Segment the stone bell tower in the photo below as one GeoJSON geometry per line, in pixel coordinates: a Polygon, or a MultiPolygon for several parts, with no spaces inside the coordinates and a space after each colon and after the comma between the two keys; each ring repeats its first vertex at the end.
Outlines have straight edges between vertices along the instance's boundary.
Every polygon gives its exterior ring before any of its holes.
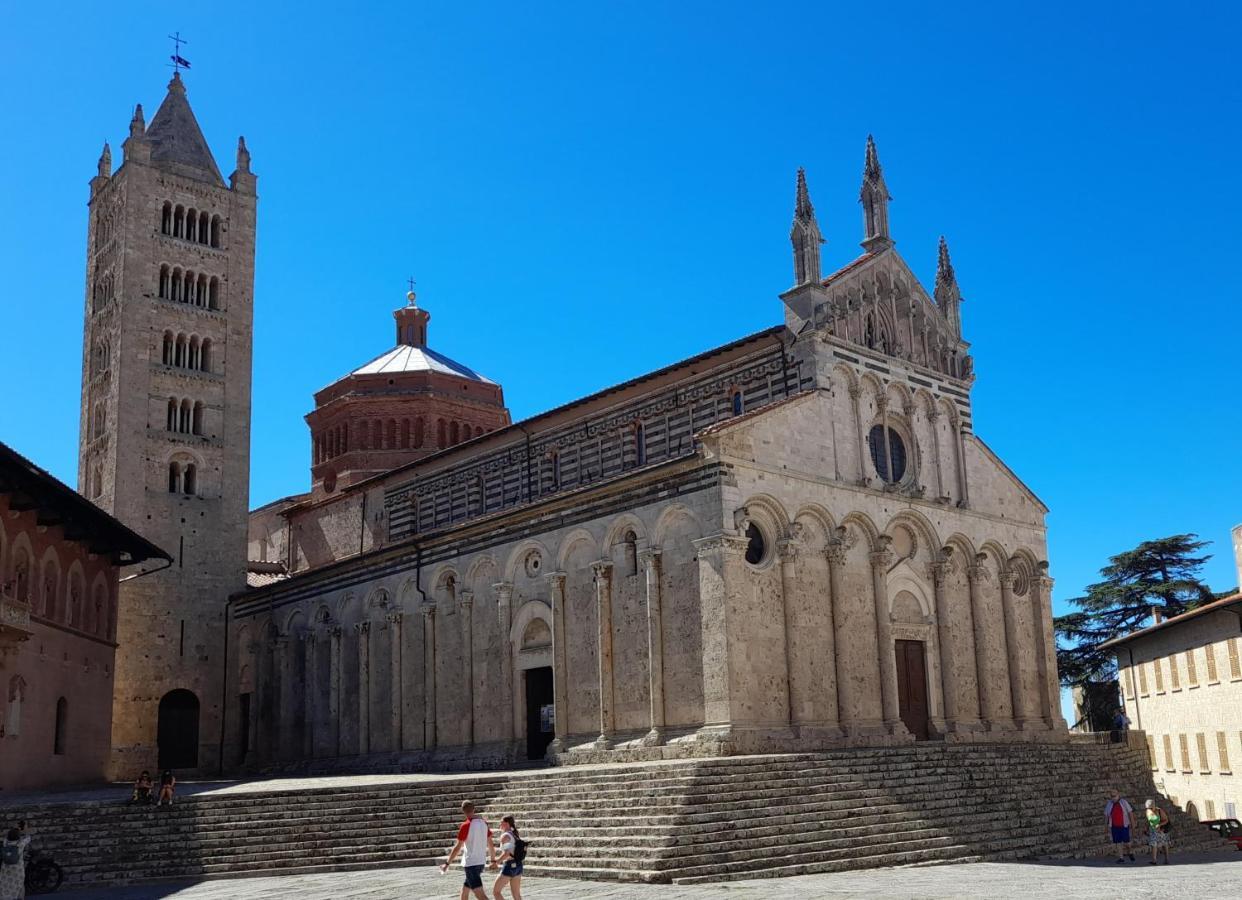
{"type": "Polygon", "coordinates": [[[171,567],[120,585],[111,769],[114,777],[129,777],[145,767],[211,772],[217,765],[223,678],[226,599],[245,585],[249,466],[256,183],[244,141],[239,138],[235,170],[225,183],[188,102],[179,71],[149,126],[139,105],[133,113],[120,167],[114,172],[107,143],[90,186],[78,485],[79,491],[175,557],[171,567]]]}

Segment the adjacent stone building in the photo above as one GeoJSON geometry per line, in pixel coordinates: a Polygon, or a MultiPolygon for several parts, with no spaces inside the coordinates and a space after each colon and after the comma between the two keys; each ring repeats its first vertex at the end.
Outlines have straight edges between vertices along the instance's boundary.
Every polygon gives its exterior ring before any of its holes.
{"type": "MultiPolygon", "coordinates": [[[[1134,728],[1144,731],[1156,786],[1172,800],[1202,820],[1238,817],[1242,794],[1236,785],[1233,763],[1242,764],[1242,593],[1235,594],[1169,619],[1158,619],[1150,626],[1102,645],[1115,652],[1126,711],[1134,728]]],[[[1242,561],[1238,561],[1239,580],[1242,584],[1242,561]]]]}
{"type": "MultiPolygon", "coordinates": [[[[509,426],[497,384],[486,421],[464,418],[472,430],[419,446],[387,423],[379,429],[382,454],[408,452],[409,459],[384,472],[369,411],[338,422],[323,405],[312,414],[312,495],[263,510],[251,523],[251,549],[280,547],[285,573],[231,599],[224,761],[230,766],[391,766],[489,765],[548,755],[560,762],[942,740],[1063,740],[1042,504],[974,432],[970,346],[962,339],[961,294],[943,239],[934,289],[927,292],[895,249],[889,228],[889,195],[874,143],[868,139],[862,189],[864,253],[826,278],[821,273],[821,235],[803,173],[798,173],[793,230],[794,286],[782,295],[784,323],[509,426]],[[329,491],[325,463],[360,453],[339,471],[329,491]]],[[[401,407],[416,400],[397,394],[382,401],[401,407]]],[[[378,419],[404,421],[396,408],[378,419]]]]}
{"type": "MultiPolygon", "coordinates": [[[[109,762],[118,611],[118,586],[121,570],[151,559],[150,570],[171,563],[167,555],[6,445],[0,443],[0,690],[0,790],[29,789],[102,780],[109,762]]],[[[133,578],[143,572],[130,570],[125,577],[133,578]]]]}
{"type": "Polygon", "coordinates": [[[245,587],[249,466],[251,358],[256,187],[244,141],[239,139],[235,169],[225,183],[189,105],[180,73],[175,73],[166,97],[148,126],[136,106],[116,172],[106,143],[90,187],[78,487],[83,494],[141,534],[174,553],[175,564],[154,576],[122,584],[116,633],[122,649],[116,668],[112,775],[124,778],[143,768],[213,769],[218,763],[227,595],[245,587]]]}

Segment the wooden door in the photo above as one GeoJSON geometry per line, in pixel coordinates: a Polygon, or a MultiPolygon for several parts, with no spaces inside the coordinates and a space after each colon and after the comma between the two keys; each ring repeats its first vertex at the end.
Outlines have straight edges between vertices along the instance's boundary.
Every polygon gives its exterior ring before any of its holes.
{"type": "Polygon", "coordinates": [[[917,740],[927,740],[929,736],[928,727],[928,693],[925,660],[925,645],[923,641],[897,640],[895,646],[900,717],[907,728],[917,740]]]}

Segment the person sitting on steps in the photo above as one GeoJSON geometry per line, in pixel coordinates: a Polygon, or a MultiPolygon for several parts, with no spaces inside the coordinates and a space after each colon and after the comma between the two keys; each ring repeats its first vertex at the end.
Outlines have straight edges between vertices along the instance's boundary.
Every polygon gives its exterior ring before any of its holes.
{"type": "Polygon", "coordinates": [[[153,783],[152,778],[148,770],[143,770],[134,785],[130,803],[150,803],[152,799],[153,789],[153,783]]]}
{"type": "Polygon", "coordinates": [[[166,801],[169,806],[173,805],[174,795],[175,791],[176,779],[171,770],[165,770],[161,778],[159,796],[156,804],[158,808],[166,801]]]}

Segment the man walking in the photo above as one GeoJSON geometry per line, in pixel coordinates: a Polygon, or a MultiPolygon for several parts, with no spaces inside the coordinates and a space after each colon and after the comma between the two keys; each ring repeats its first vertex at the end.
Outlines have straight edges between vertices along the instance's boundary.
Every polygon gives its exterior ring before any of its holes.
{"type": "Polygon", "coordinates": [[[473,803],[468,800],[461,804],[464,820],[458,831],[455,844],[446,860],[440,867],[442,873],[447,872],[459,853],[464,852],[462,863],[465,878],[460,894],[460,900],[467,900],[472,892],[477,900],[488,900],[483,888],[482,875],[485,864],[495,867],[495,851],[490,828],[482,816],[477,815],[473,803]]]}
{"type": "Polygon", "coordinates": [[[1112,843],[1117,847],[1118,857],[1116,863],[1123,863],[1127,856],[1132,863],[1135,859],[1131,846],[1132,808],[1131,804],[1115,788],[1105,808],[1105,816],[1110,829],[1112,843]]]}

